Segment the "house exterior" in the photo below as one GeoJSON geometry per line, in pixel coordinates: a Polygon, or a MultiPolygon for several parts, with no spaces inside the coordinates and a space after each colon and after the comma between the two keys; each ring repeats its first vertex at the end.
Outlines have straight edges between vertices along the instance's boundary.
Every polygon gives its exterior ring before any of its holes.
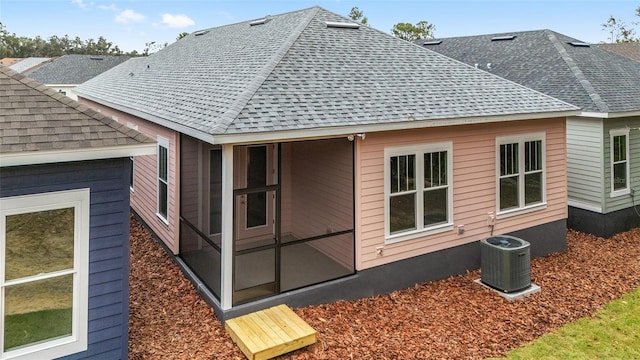
{"type": "Polygon", "coordinates": [[[567,168],[569,216],[568,221],[569,227],[606,238],[616,233],[640,226],[639,203],[636,192],[640,183],[640,101],[640,62],[549,30],[533,31],[439,39],[417,42],[423,47],[461,61],[580,107],[582,111],[579,115],[567,118],[567,168]]]}
{"type": "Polygon", "coordinates": [[[76,88],[81,102],[158,140],[158,156],[135,157],[132,207],[176,259],[222,320],[280,303],[300,306],[375,295],[479,267],[479,240],[493,233],[518,235],[531,242],[533,257],[565,249],[566,219],[565,118],[579,113],[576,107],[398,39],[315,6],[309,9],[198,31],[147,57],[123,63],[76,88]]]}
{"type": "Polygon", "coordinates": [[[130,59],[130,57],[124,56],[92,55],[64,55],[42,63],[20,72],[23,74],[77,101],[77,97],[73,91],[76,86],[121,63],[130,59]]]}
{"type": "Polygon", "coordinates": [[[640,43],[636,42],[628,42],[626,43],[599,44],[597,46],[608,51],[622,55],[637,61],[640,61],[640,43]]]}
{"type": "Polygon", "coordinates": [[[130,156],[149,155],[155,153],[155,141],[5,67],[0,68],[0,200],[0,359],[127,359],[128,346],[129,194],[130,170],[130,156]]]}

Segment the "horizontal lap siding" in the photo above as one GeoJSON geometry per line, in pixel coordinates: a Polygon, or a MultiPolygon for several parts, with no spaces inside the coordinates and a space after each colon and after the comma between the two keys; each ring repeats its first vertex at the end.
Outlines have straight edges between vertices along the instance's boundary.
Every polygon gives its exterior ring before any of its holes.
{"type": "MultiPolygon", "coordinates": [[[[619,129],[629,129],[629,153],[630,187],[636,190],[640,190],[640,117],[630,117],[620,119],[606,119],[604,125],[604,171],[604,177],[605,181],[604,190],[605,205],[603,207],[603,213],[609,213],[632,207],[634,205],[632,197],[629,195],[610,197],[611,187],[611,173],[610,138],[609,131],[619,129]]],[[[636,196],[636,207],[638,200],[636,196]]]]}
{"type": "Polygon", "coordinates": [[[489,236],[491,230],[487,225],[488,213],[496,213],[496,137],[541,132],[546,132],[546,153],[547,209],[496,220],[494,234],[507,233],[566,218],[567,214],[566,185],[565,123],[563,119],[548,119],[505,123],[470,125],[379,133],[368,133],[366,139],[358,143],[356,171],[357,197],[356,217],[358,225],[357,236],[357,268],[360,270],[476,241],[489,236]],[[453,215],[454,225],[464,225],[464,234],[459,235],[456,229],[432,235],[385,245],[384,227],[384,148],[453,141],[453,215]],[[382,256],[376,253],[377,247],[384,247],[382,256]]]}
{"type": "Polygon", "coordinates": [[[169,199],[168,218],[168,225],[157,216],[158,209],[157,202],[158,191],[157,168],[157,155],[137,156],[134,161],[134,189],[131,195],[131,206],[136,212],[175,255],[179,252],[178,235],[179,226],[178,222],[179,216],[179,189],[177,168],[179,170],[179,134],[171,130],[134,116],[110,108],[85,99],[80,99],[81,102],[105,115],[110,116],[124,125],[130,123],[137,126],[137,130],[154,139],[159,136],[169,140],[169,184],[168,195],[169,199]]]}
{"type": "Polygon", "coordinates": [[[0,172],[0,196],[4,197],[85,188],[90,188],[89,296],[88,350],[65,358],[70,359],[126,359],[128,349],[128,293],[129,253],[129,220],[128,159],[116,159],[20,167],[3,168],[0,172]]]}
{"type": "Polygon", "coordinates": [[[608,157],[603,148],[603,141],[604,137],[602,119],[570,118],[567,121],[567,169],[568,195],[569,201],[577,203],[599,207],[603,207],[603,202],[605,182],[604,169],[604,156],[608,157]]]}

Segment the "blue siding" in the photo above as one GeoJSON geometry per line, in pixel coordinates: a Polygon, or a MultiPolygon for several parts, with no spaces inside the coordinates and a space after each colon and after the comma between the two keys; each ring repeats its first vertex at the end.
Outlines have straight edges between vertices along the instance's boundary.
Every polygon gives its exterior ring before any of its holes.
{"type": "Polygon", "coordinates": [[[128,158],[4,168],[0,169],[0,197],[5,197],[84,188],[91,188],[89,264],[89,297],[88,350],[62,359],[126,359],[128,351],[128,316],[129,236],[129,173],[128,158]]]}

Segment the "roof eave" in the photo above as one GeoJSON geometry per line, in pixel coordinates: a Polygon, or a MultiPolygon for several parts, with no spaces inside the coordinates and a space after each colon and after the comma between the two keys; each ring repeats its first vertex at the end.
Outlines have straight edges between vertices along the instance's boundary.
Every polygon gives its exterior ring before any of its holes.
{"type": "Polygon", "coordinates": [[[79,161],[118,158],[134,156],[151,155],[155,155],[157,146],[155,142],[140,144],[93,148],[54,150],[55,151],[32,151],[0,154],[0,167],[18,166],[79,161]]]}
{"type": "Polygon", "coordinates": [[[563,118],[580,115],[580,110],[568,110],[564,111],[486,116],[479,116],[473,117],[418,120],[389,123],[356,125],[348,126],[307,129],[260,132],[251,133],[247,132],[234,134],[214,135],[211,144],[230,144],[253,143],[316,139],[350,135],[355,133],[372,132],[378,132],[400,130],[476,124],[510,121],[529,120],[552,118],[563,118]]]}
{"type": "Polygon", "coordinates": [[[583,117],[598,118],[618,118],[629,117],[640,116],[640,110],[634,110],[630,111],[610,112],[588,112],[584,111],[579,115],[583,117]]]}

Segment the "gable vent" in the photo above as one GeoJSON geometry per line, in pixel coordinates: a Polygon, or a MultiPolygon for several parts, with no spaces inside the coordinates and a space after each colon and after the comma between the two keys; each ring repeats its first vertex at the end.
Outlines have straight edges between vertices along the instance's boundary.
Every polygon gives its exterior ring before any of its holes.
{"type": "Polygon", "coordinates": [[[265,18],[258,19],[250,22],[249,25],[252,26],[262,25],[267,23],[270,19],[269,17],[265,17],[265,18]]]}
{"type": "Polygon", "coordinates": [[[325,22],[328,28],[343,28],[354,29],[358,29],[360,28],[360,24],[354,23],[334,22],[327,22],[329,21],[325,22]]]}
{"type": "Polygon", "coordinates": [[[493,37],[492,36],[491,41],[506,41],[515,39],[516,35],[509,35],[505,36],[499,36],[493,37]]]}
{"type": "Polygon", "coordinates": [[[201,36],[209,32],[209,30],[202,30],[194,32],[194,36],[201,36]]]}
{"type": "Polygon", "coordinates": [[[590,47],[590,45],[589,43],[579,42],[569,42],[567,43],[574,47],[590,47]]]}
{"type": "Polygon", "coordinates": [[[432,41],[426,41],[422,43],[423,46],[438,45],[442,43],[442,40],[434,40],[432,41]]]}

